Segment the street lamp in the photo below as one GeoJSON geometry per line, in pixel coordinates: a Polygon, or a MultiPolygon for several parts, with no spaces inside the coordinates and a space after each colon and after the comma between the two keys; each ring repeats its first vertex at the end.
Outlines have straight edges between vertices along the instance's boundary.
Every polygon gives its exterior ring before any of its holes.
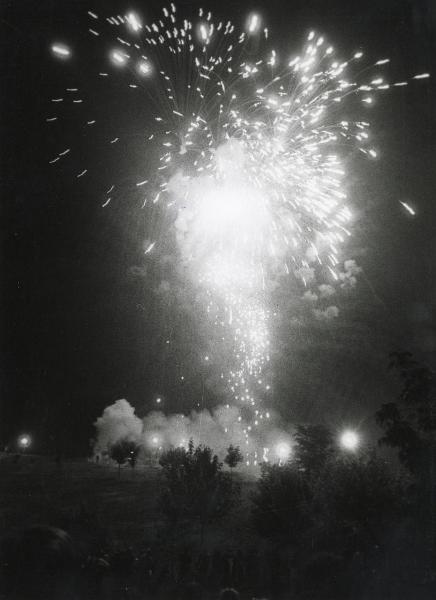
{"type": "Polygon", "coordinates": [[[340,437],[340,443],[343,449],[350,451],[355,451],[358,447],[360,443],[359,435],[355,431],[349,430],[345,430],[340,437]]]}
{"type": "Polygon", "coordinates": [[[18,444],[24,453],[30,445],[31,444],[31,440],[29,435],[25,434],[19,436],[18,440],[18,444]]]}

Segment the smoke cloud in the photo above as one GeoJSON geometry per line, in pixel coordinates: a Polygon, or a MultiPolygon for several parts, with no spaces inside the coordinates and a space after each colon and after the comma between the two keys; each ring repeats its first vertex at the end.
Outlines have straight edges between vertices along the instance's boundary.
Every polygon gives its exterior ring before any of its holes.
{"type": "Polygon", "coordinates": [[[327,320],[327,321],[338,317],[339,313],[339,310],[337,306],[332,305],[328,307],[324,310],[316,309],[313,310],[315,317],[319,320],[327,320]]]}
{"type": "Polygon", "coordinates": [[[143,431],[143,424],[140,418],[135,415],[135,410],[126,399],[120,399],[113,404],[105,408],[102,415],[98,418],[94,425],[96,429],[96,440],[94,446],[94,453],[98,454],[106,452],[112,445],[121,439],[125,438],[137,442],[141,440],[143,431]]]}
{"type": "Polygon", "coordinates": [[[315,293],[309,290],[303,294],[303,299],[306,301],[311,302],[313,303],[318,301],[318,295],[315,293]]]}
{"type": "Polygon", "coordinates": [[[320,297],[322,298],[326,298],[331,296],[335,294],[335,288],[332,286],[328,284],[320,284],[318,288],[320,293],[320,297]]]}
{"type": "Polygon", "coordinates": [[[133,440],[140,444],[145,452],[173,447],[187,446],[191,438],[195,445],[202,444],[209,446],[222,460],[230,443],[239,446],[244,454],[249,455],[251,462],[256,456],[260,462],[266,455],[273,459],[276,446],[283,443],[292,444],[292,427],[278,427],[278,416],[269,412],[269,418],[263,420],[259,427],[255,427],[245,420],[239,408],[235,406],[221,405],[212,410],[192,411],[189,415],[179,414],[166,415],[160,411],[151,411],[142,420],[135,414],[135,410],[126,399],[121,399],[104,409],[102,416],[98,418],[95,424],[97,433],[94,449],[95,454],[107,452],[112,444],[123,438],[133,440]],[[248,444],[245,431],[249,433],[248,444]]]}
{"type": "Polygon", "coordinates": [[[339,273],[339,277],[341,281],[341,288],[346,289],[352,288],[356,286],[357,280],[357,275],[363,270],[357,264],[355,260],[351,260],[344,261],[344,272],[339,273]]]}

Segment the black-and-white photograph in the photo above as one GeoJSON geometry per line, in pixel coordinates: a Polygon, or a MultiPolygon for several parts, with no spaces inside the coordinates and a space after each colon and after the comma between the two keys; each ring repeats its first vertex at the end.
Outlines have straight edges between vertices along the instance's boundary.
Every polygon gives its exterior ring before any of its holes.
{"type": "Polygon", "coordinates": [[[436,0],[0,0],[1,58],[0,164],[1,202],[0,600],[432,600],[436,591],[436,0]]]}

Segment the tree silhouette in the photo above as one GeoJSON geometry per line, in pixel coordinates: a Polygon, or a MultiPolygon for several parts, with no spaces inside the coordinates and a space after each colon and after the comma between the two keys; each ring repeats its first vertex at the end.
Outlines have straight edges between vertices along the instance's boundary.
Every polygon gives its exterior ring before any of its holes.
{"type": "Polygon", "coordinates": [[[239,446],[230,445],[227,449],[227,453],[224,462],[228,465],[231,470],[231,474],[233,475],[233,470],[243,459],[243,457],[239,446]]]}
{"type": "Polygon", "coordinates": [[[319,477],[314,483],[311,514],[319,535],[328,540],[327,545],[330,549],[345,553],[364,550],[371,544],[380,544],[388,529],[399,517],[402,511],[405,494],[405,481],[394,473],[390,465],[372,453],[358,455],[334,456],[329,459],[319,477]]]}
{"type": "Polygon", "coordinates": [[[422,562],[427,564],[427,568],[431,569],[436,559],[436,514],[435,510],[436,502],[436,374],[427,366],[416,361],[410,352],[396,352],[391,354],[389,368],[397,373],[402,383],[402,387],[397,402],[386,403],[376,412],[376,420],[385,433],[378,443],[397,449],[399,459],[408,469],[414,480],[414,485],[410,487],[409,492],[419,523],[414,529],[414,535],[420,530],[422,536],[426,537],[429,542],[425,545],[427,554],[422,562]]]}
{"type": "Polygon", "coordinates": [[[284,465],[272,465],[265,462],[261,467],[261,475],[257,483],[256,490],[252,496],[253,506],[252,515],[254,527],[261,536],[285,545],[292,545],[296,544],[303,531],[308,525],[308,509],[309,489],[306,475],[298,470],[294,464],[288,463],[284,465]]]}
{"type": "MultiPolygon", "coordinates": [[[[363,562],[369,565],[371,557],[381,552],[383,542],[394,530],[403,514],[403,503],[406,496],[404,481],[392,473],[392,467],[372,454],[342,455],[338,452],[330,451],[322,466],[310,456],[306,456],[310,465],[315,464],[318,471],[304,468],[295,460],[279,465],[264,464],[252,498],[252,522],[257,533],[265,538],[278,557],[287,561],[288,568],[294,572],[294,584],[309,597],[328,597],[320,594],[320,589],[330,597],[345,597],[346,573],[356,555],[364,556],[363,562]]],[[[372,576],[370,570],[365,570],[365,576],[372,576]]]]}
{"type": "Polygon", "coordinates": [[[383,404],[376,414],[376,420],[385,432],[379,443],[398,449],[398,456],[401,461],[411,472],[419,477],[427,477],[429,465],[434,459],[436,424],[436,375],[426,365],[422,365],[415,361],[411,353],[407,352],[395,352],[390,355],[389,369],[397,371],[403,385],[397,402],[383,404]]]}
{"type": "Polygon", "coordinates": [[[316,476],[333,453],[335,449],[333,437],[329,429],[322,425],[298,425],[295,435],[296,444],[294,447],[294,460],[299,469],[307,473],[312,476],[316,476]]]}
{"type": "Polygon", "coordinates": [[[128,456],[127,461],[132,469],[136,466],[138,455],[140,450],[140,446],[136,443],[131,449],[128,456]]]}
{"type": "Polygon", "coordinates": [[[133,468],[136,463],[136,461],[140,448],[139,444],[135,441],[124,438],[119,440],[113,444],[109,448],[109,455],[111,459],[115,461],[118,465],[118,478],[120,478],[120,473],[121,465],[129,462],[133,468]]]}
{"type": "Polygon", "coordinates": [[[200,445],[195,448],[191,439],[188,449],[182,448],[171,449],[164,453],[159,461],[162,466],[165,484],[160,503],[160,508],[171,524],[176,525],[184,521],[196,521],[200,524],[201,538],[203,538],[205,528],[207,524],[218,520],[224,516],[231,508],[240,490],[231,485],[230,477],[222,471],[222,464],[209,447],[200,445]]]}

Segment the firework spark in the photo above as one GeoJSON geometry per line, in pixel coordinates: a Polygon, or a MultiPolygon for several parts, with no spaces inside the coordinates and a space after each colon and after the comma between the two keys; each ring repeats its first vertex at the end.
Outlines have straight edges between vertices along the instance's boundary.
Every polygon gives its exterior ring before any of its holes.
{"type": "MultiPolygon", "coordinates": [[[[314,31],[310,32],[300,54],[283,61],[275,50],[266,49],[269,33],[256,13],[249,16],[244,30],[239,31],[230,21],[215,22],[210,12],[200,9],[196,23],[178,15],[175,5],[170,3],[153,22],[144,22],[136,12],[104,18],[90,11],[93,38],[113,39],[113,47],[99,76],[112,79],[122,70],[126,75],[125,92],[137,94],[141,103],[145,97],[153,115],[147,124],[148,155],[159,153],[158,166],[151,172],[140,173],[133,186],[142,192],[141,208],[174,213],[174,228],[183,261],[189,265],[192,282],[206,291],[207,303],[204,307],[217,332],[216,339],[225,338],[232,348],[232,365],[224,376],[234,402],[249,408],[252,422],[244,431],[248,444],[249,433],[270,418],[263,401],[270,387],[262,375],[269,360],[271,320],[268,282],[286,274],[294,278],[296,292],[312,301],[328,295],[338,286],[355,281],[356,267],[352,273],[344,264],[342,249],[349,235],[354,214],[347,202],[345,159],[357,150],[369,159],[376,159],[367,113],[377,95],[392,87],[408,85],[408,81],[388,83],[384,69],[390,59],[383,58],[362,66],[363,52],[357,52],[347,59],[338,58],[333,47],[314,31]],[[353,81],[356,64],[362,74],[360,80],[353,81]],[[107,72],[111,62],[117,69],[107,72]],[[362,115],[351,119],[345,114],[362,115]]],[[[52,45],[53,54],[66,58],[72,53],[66,46],[52,45]]],[[[144,254],[153,254],[158,239],[149,241],[144,254]]],[[[66,157],[68,151],[59,152],[50,162],[56,164],[66,157]]],[[[106,194],[102,207],[110,205],[114,183],[106,194]]],[[[338,315],[335,306],[314,313],[338,315]]],[[[108,143],[125,142],[121,134],[108,143]]],[[[427,72],[413,77],[417,80],[428,78],[427,72]]],[[[88,170],[84,169],[75,176],[82,177],[88,170]]],[[[87,127],[96,122],[86,119],[87,127]]],[[[59,119],[49,116],[47,123],[59,119]]]]}
{"type": "Polygon", "coordinates": [[[407,203],[402,201],[400,201],[400,205],[401,203],[410,215],[414,216],[416,215],[416,211],[407,203]]]}
{"type": "Polygon", "coordinates": [[[71,52],[69,48],[65,45],[61,44],[53,44],[51,48],[53,54],[59,57],[63,58],[67,58],[71,56],[71,52]]]}

